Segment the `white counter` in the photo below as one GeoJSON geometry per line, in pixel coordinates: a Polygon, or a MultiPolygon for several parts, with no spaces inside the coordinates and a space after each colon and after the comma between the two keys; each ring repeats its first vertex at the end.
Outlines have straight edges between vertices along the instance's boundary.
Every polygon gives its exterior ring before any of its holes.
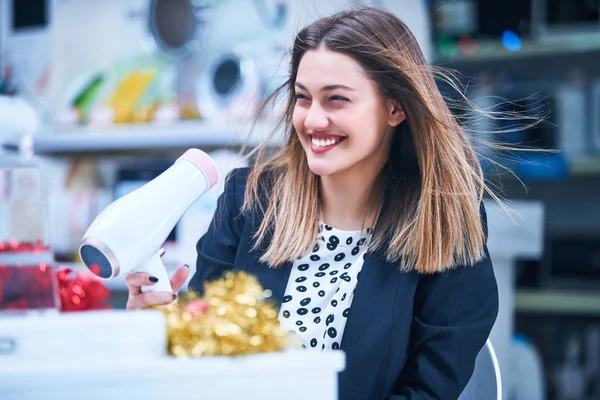
{"type": "Polygon", "coordinates": [[[337,400],[338,373],[345,368],[345,354],[341,351],[322,352],[297,349],[248,356],[228,357],[222,356],[191,359],[180,359],[166,355],[166,323],[162,313],[151,311],[128,312],[115,310],[62,314],[51,312],[43,313],[31,312],[0,315],[0,400],[40,400],[185,399],[189,398],[216,399],[305,400],[337,400]]]}

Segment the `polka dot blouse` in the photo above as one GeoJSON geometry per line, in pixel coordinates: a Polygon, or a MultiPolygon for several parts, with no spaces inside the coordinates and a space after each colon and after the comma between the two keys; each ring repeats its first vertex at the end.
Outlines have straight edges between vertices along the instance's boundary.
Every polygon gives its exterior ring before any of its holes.
{"type": "Polygon", "coordinates": [[[307,349],[324,350],[339,349],[358,278],[363,264],[365,254],[372,236],[371,228],[360,231],[343,231],[321,223],[319,237],[313,250],[304,256],[294,261],[279,314],[280,325],[284,329],[292,331],[298,335],[307,349]]]}

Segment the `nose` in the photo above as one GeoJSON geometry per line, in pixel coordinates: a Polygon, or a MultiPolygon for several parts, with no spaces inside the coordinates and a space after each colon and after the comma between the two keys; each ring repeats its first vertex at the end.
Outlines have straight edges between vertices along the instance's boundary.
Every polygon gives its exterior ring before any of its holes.
{"type": "Polygon", "coordinates": [[[326,113],[315,101],[313,103],[307,112],[305,117],[304,124],[307,131],[317,131],[325,129],[329,125],[329,121],[326,113]]]}

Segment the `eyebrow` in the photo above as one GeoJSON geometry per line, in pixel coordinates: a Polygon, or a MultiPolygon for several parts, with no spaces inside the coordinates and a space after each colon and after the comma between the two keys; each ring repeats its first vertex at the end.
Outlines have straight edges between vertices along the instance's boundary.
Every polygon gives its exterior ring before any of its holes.
{"type": "MultiPolygon", "coordinates": [[[[332,85],[328,85],[321,88],[321,91],[332,91],[338,89],[350,91],[356,90],[352,88],[344,85],[338,84],[334,84],[332,85]]],[[[305,86],[298,82],[297,81],[294,85],[303,90],[308,91],[305,86]]]]}

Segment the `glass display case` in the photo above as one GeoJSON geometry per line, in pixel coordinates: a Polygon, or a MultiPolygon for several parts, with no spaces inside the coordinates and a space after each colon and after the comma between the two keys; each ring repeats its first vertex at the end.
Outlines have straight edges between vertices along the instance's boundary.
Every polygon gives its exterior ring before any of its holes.
{"type": "Polygon", "coordinates": [[[47,194],[44,188],[42,172],[34,160],[24,160],[0,155],[0,310],[47,309],[59,308],[59,300],[56,283],[53,252],[49,245],[47,203],[47,194]]]}

